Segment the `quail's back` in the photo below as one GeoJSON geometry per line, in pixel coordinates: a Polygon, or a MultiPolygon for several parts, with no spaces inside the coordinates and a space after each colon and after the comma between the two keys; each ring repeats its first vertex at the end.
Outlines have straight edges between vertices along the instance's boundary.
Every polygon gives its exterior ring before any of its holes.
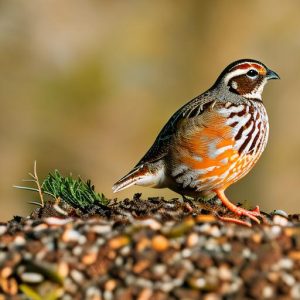
{"type": "Polygon", "coordinates": [[[153,145],[132,171],[116,183],[113,188],[115,192],[135,184],[160,188],[167,187],[183,195],[195,197],[194,198],[217,194],[224,205],[239,215],[245,215],[258,222],[259,210],[250,211],[237,207],[228,200],[224,193],[226,188],[247,174],[255,164],[261,155],[267,144],[269,129],[268,116],[262,100],[262,91],[268,80],[280,78],[277,74],[258,61],[250,59],[244,59],[232,63],[222,72],[213,86],[206,92],[190,101],[175,113],[160,132],[153,145]]]}

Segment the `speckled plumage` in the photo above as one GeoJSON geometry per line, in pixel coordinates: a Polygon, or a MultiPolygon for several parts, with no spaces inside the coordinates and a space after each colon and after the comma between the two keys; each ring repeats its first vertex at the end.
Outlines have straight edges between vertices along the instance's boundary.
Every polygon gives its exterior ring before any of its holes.
{"type": "Polygon", "coordinates": [[[196,198],[208,195],[217,194],[227,207],[238,214],[246,215],[251,218],[257,220],[258,211],[250,212],[234,206],[224,195],[225,189],[248,173],[256,163],[265,148],[268,138],[269,126],[267,113],[261,98],[261,94],[266,83],[270,79],[276,79],[280,77],[259,61],[244,59],[231,64],[221,73],[216,82],[209,90],[187,103],[174,114],[160,132],[153,145],[132,171],[114,185],[113,190],[118,191],[134,184],[159,188],[167,187],[183,195],[196,198]]]}

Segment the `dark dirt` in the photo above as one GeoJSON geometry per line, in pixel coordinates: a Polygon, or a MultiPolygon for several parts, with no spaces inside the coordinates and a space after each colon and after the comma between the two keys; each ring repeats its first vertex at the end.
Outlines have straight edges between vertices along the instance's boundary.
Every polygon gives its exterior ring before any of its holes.
{"type": "Polygon", "coordinates": [[[113,200],[109,206],[94,206],[83,212],[72,208],[62,202],[58,203],[47,203],[44,208],[38,208],[27,218],[16,217],[9,222],[0,224],[0,299],[84,299],[103,300],[118,299],[122,300],[203,299],[208,300],[229,299],[300,299],[300,215],[289,215],[281,211],[262,215],[261,224],[255,224],[250,228],[234,224],[219,222],[217,215],[234,217],[215,200],[204,203],[200,202],[194,203],[174,199],[167,201],[161,198],[142,199],[138,193],[133,199],[120,202],[113,200]]]}

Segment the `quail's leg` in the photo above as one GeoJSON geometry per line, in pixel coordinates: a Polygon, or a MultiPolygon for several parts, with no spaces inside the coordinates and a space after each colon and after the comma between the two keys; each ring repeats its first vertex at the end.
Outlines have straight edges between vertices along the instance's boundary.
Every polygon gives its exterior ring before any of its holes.
{"type": "MultiPolygon", "coordinates": [[[[250,218],[252,220],[258,223],[260,223],[259,219],[256,217],[260,216],[260,211],[258,206],[253,210],[247,210],[243,208],[237,206],[230,202],[226,196],[223,190],[216,190],[215,192],[224,205],[231,211],[239,216],[246,216],[250,218]]],[[[250,224],[241,220],[233,219],[235,218],[223,217],[219,217],[221,220],[229,222],[233,222],[235,223],[244,225],[249,226],[250,224]]]]}

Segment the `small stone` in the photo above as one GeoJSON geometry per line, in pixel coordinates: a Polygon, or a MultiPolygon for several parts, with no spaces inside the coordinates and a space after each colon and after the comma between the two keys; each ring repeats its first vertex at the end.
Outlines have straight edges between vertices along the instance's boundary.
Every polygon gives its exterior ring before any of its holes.
{"type": "Polygon", "coordinates": [[[96,261],[98,254],[97,252],[88,252],[90,253],[85,253],[87,254],[83,255],[82,260],[83,263],[87,265],[91,265],[92,264],[96,261]]]}
{"type": "Polygon", "coordinates": [[[93,226],[92,226],[90,230],[98,234],[106,234],[110,232],[111,232],[111,226],[109,225],[95,225],[93,226]]]}
{"type": "Polygon", "coordinates": [[[210,230],[211,237],[212,236],[217,238],[221,236],[221,232],[218,226],[212,226],[210,230]]]}
{"type": "Polygon", "coordinates": [[[113,293],[110,291],[106,290],[105,292],[104,290],[103,296],[104,300],[113,300],[113,293]]]}
{"type": "Polygon", "coordinates": [[[226,243],[222,245],[222,248],[224,252],[230,252],[232,248],[231,244],[230,243],[226,243]]]}
{"type": "Polygon", "coordinates": [[[189,234],[187,238],[186,244],[188,245],[186,246],[191,248],[196,246],[199,240],[199,239],[198,235],[194,232],[190,234],[189,234]]]}
{"type": "Polygon", "coordinates": [[[23,236],[17,235],[14,240],[14,244],[18,246],[22,246],[26,244],[26,241],[24,237],[23,236]]]}
{"type": "Polygon", "coordinates": [[[57,267],[57,270],[58,274],[62,277],[66,277],[69,273],[69,266],[66,262],[63,261],[59,262],[59,263],[57,267]]]}
{"type": "Polygon", "coordinates": [[[61,218],[51,217],[47,217],[49,218],[45,218],[45,222],[50,225],[56,226],[60,226],[65,225],[71,222],[73,220],[70,218],[61,218]]]}
{"type": "Polygon", "coordinates": [[[140,223],[141,225],[150,227],[151,229],[156,231],[161,229],[162,225],[157,221],[154,219],[145,219],[147,220],[140,221],[140,223]]]}
{"type": "Polygon", "coordinates": [[[0,272],[0,277],[5,278],[7,278],[12,274],[13,270],[11,267],[4,267],[0,272]]]}
{"type": "Polygon", "coordinates": [[[262,291],[263,300],[264,299],[274,299],[274,292],[273,287],[272,287],[268,285],[264,287],[262,291]]]}
{"type": "Polygon", "coordinates": [[[126,246],[130,241],[128,237],[126,236],[118,236],[114,238],[109,241],[109,245],[111,248],[116,250],[123,247],[124,246],[126,246]]]}
{"type": "Polygon", "coordinates": [[[218,274],[220,279],[224,281],[228,281],[232,280],[232,272],[228,266],[223,264],[219,267],[219,271],[218,274]]]}
{"type": "Polygon", "coordinates": [[[150,300],[153,293],[153,291],[152,290],[148,288],[144,288],[140,293],[137,298],[137,300],[150,300]]]}
{"type": "Polygon", "coordinates": [[[282,280],[289,286],[293,286],[295,283],[295,278],[291,275],[287,273],[283,273],[281,276],[282,280]]]}
{"type": "Polygon", "coordinates": [[[300,283],[296,283],[291,289],[291,295],[292,299],[300,299],[300,283]]]}
{"type": "Polygon", "coordinates": [[[282,230],[281,226],[277,225],[275,225],[271,227],[271,233],[273,236],[273,238],[277,237],[281,234],[282,230]]]}
{"type": "Polygon", "coordinates": [[[262,235],[259,233],[253,233],[252,238],[252,239],[255,243],[260,244],[262,239],[262,235]]]}
{"type": "Polygon", "coordinates": [[[172,281],[167,281],[169,282],[161,282],[159,286],[159,289],[166,293],[168,293],[172,290],[173,290],[175,286],[172,281]]]}
{"type": "Polygon", "coordinates": [[[191,287],[195,289],[201,289],[205,287],[207,283],[205,278],[201,277],[198,278],[192,277],[188,282],[191,287]]]}
{"type": "Polygon", "coordinates": [[[72,253],[76,256],[80,256],[82,254],[83,250],[82,246],[77,246],[73,248],[72,253]]]}
{"type": "Polygon", "coordinates": [[[77,286],[74,282],[70,277],[66,277],[64,281],[64,286],[65,292],[72,293],[70,294],[75,294],[77,291],[77,286]]]}
{"type": "Polygon", "coordinates": [[[73,269],[70,273],[70,274],[74,281],[78,283],[79,284],[81,284],[82,283],[84,279],[84,275],[80,272],[75,269],[73,269]]]}
{"type": "Polygon", "coordinates": [[[153,237],[152,241],[152,245],[153,249],[159,252],[162,252],[168,249],[169,245],[169,242],[167,238],[166,238],[162,235],[157,235],[153,237]]]}
{"type": "Polygon", "coordinates": [[[203,300],[221,300],[221,297],[218,295],[214,293],[210,293],[205,295],[204,294],[203,300]]]}
{"type": "Polygon", "coordinates": [[[142,278],[137,277],[135,281],[135,284],[140,287],[147,288],[152,288],[153,284],[154,283],[150,280],[149,280],[142,278]]]}
{"type": "Polygon", "coordinates": [[[279,215],[274,215],[273,218],[273,223],[280,226],[287,226],[289,223],[288,219],[279,215]]]}
{"type": "Polygon", "coordinates": [[[136,247],[136,248],[138,252],[142,252],[147,248],[151,246],[151,241],[147,238],[144,237],[138,241],[136,247]]]}
{"type": "Polygon", "coordinates": [[[298,260],[296,261],[300,260],[300,251],[290,251],[288,255],[290,259],[291,258],[293,260],[298,260]]]}
{"type": "Polygon", "coordinates": [[[271,215],[275,216],[278,215],[287,219],[288,219],[288,215],[285,211],[281,210],[274,210],[271,215]]]}
{"type": "Polygon", "coordinates": [[[166,273],[167,269],[166,265],[162,264],[157,264],[152,267],[152,271],[156,276],[160,277],[164,274],[166,273]]]}
{"type": "Polygon", "coordinates": [[[243,248],[242,254],[244,258],[250,258],[251,256],[251,252],[249,248],[245,248],[244,250],[243,248]]]}
{"type": "MultiPolygon", "coordinates": [[[[13,296],[17,294],[18,290],[18,285],[15,279],[13,278],[8,279],[0,280],[0,286],[4,292],[5,293],[8,295],[13,296]]],[[[7,299],[6,297],[5,299],[7,299]]]]}
{"type": "Polygon", "coordinates": [[[185,258],[190,257],[192,253],[192,251],[190,249],[186,248],[182,250],[182,257],[185,258]]]}
{"type": "Polygon", "coordinates": [[[116,280],[111,279],[107,281],[104,286],[105,290],[111,291],[111,292],[117,287],[117,283],[116,280]]]}
{"type": "Polygon", "coordinates": [[[77,231],[73,229],[69,229],[65,230],[65,231],[62,236],[62,240],[65,242],[79,242],[79,240],[81,236],[81,234],[77,231]]]}
{"type": "Polygon", "coordinates": [[[281,269],[285,269],[288,270],[293,268],[294,264],[293,260],[292,260],[288,258],[282,258],[278,263],[278,264],[281,269]]]}
{"type": "Polygon", "coordinates": [[[133,267],[133,272],[138,274],[145,270],[146,269],[150,266],[150,261],[146,259],[144,260],[139,260],[133,267]]]}
{"type": "Polygon", "coordinates": [[[267,274],[267,278],[273,283],[277,283],[279,279],[279,273],[277,272],[272,271],[267,274]]]}
{"type": "Polygon", "coordinates": [[[38,232],[48,229],[48,226],[44,223],[42,223],[38,225],[33,228],[34,231],[37,232],[38,232]]]}
{"type": "Polygon", "coordinates": [[[85,295],[85,299],[90,300],[102,300],[101,291],[96,287],[92,286],[88,288],[87,289],[85,295]]]}
{"type": "Polygon", "coordinates": [[[20,277],[23,282],[30,283],[39,283],[43,281],[44,280],[44,276],[42,274],[31,272],[25,272],[20,275],[20,277]]]}
{"type": "Polygon", "coordinates": [[[128,245],[120,249],[119,253],[123,256],[126,256],[130,255],[131,251],[131,247],[128,245]]]}

